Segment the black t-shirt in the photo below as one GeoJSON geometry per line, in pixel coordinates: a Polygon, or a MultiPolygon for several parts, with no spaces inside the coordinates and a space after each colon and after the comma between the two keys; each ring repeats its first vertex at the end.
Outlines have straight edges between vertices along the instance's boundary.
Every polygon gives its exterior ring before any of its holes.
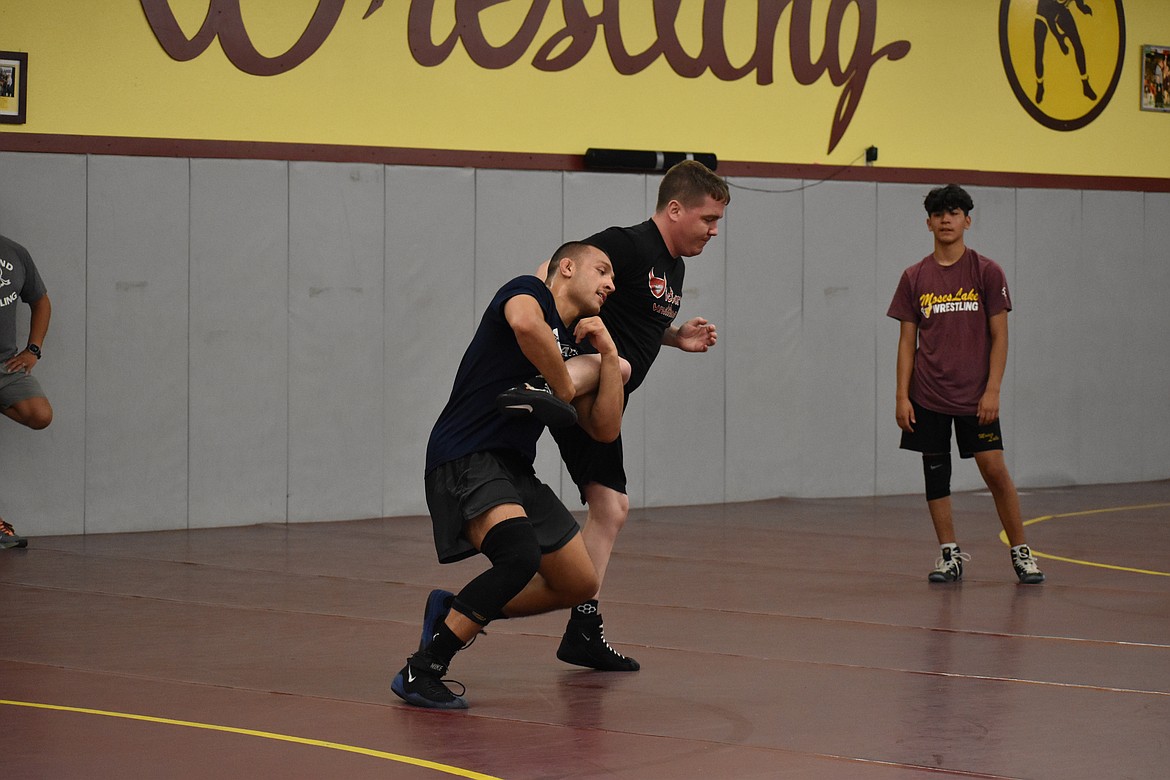
{"type": "Polygon", "coordinates": [[[612,227],[585,239],[585,243],[598,247],[608,254],[614,268],[615,289],[599,312],[621,355],[631,363],[632,373],[626,388],[627,395],[641,384],[660,350],[662,335],[677,316],[681,304],[685,266],[684,260],[671,256],[655,222],[649,220],[633,227],[612,227]]]}
{"type": "Polygon", "coordinates": [[[552,293],[542,280],[531,274],[511,279],[499,290],[487,308],[458,368],[449,400],[432,430],[427,449],[425,474],[442,464],[473,453],[492,450],[512,450],[531,462],[535,462],[536,443],[545,427],[534,416],[506,417],[496,409],[495,398],[499,393],[534,377],[538,372],[522,351],[504,314],[505,304],[516,295],[528,295],[536,299],[552,332],[561,346],[562,355],[567,357],[577,354],[572,335],[561,321],[552,293]]]}

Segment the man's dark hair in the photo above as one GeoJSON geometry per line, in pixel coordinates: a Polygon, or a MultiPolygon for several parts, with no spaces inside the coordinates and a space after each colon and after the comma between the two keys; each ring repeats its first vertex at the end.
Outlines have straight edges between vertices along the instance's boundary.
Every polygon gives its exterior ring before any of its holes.
{"type": "Polygon", "coordinates": [[[969,215],[974,206],[972,198],[963,188],[956,184],[950,184],[931,190],[923,201],[927,215],[946,212],[957,208],[962,210],[965,215],[969,215]]]}
{"type": "Polygon", "coordinates": [[[570,258],[576,261],[580,261],[585,253],[595,248],[588,244],[578,241],[572,241],[564,243],[554,252],[549,261],[548,272],[546,276],[546,283],[550,283],[555,276],[561,259],[570,258]]]}

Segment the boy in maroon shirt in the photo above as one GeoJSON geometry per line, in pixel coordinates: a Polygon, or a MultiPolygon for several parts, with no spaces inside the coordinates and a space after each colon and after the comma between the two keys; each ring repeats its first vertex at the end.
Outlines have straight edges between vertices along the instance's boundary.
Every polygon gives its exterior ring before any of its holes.
{"type": "Polygon", "coordinates": [[[932,582],[960,581],[964,562],[971,559],[957,546],[950,499],[951,451],[950,436],[953,425],[961,458],[974,458],[989,489],[1011,548],[1011,561],[1020,583],[1039,584],[1045,579],[1027,546],[1017,492],[1005,463],[999,418],[1000,388],[1006,365],[1008,342],[1007,313],[1012,307],[1004,272],[999,265],[965,246],[964,233],[970,226],[973,201],[963,188],[953,184],[932,190],[925,199],[928,228],[934,237],[934,253],[904,271],[887,315],[901,322],[897,366],[896,419],[902,431],[901,448],[922,453],[927,503],[942,553],[928,579],[932,582]]]}

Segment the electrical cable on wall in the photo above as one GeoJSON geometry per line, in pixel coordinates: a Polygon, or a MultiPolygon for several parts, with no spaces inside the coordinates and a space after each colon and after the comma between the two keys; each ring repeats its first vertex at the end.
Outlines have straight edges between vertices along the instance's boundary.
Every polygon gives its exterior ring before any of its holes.
{"type": "Polygon", "coordinates": [[[877,159],[877,148],[872,145],[848,163],[839,167],[835,172],[819,180],[793,188],[777,190],[773,189],[757,188],[740,185],[728,180],[729,187],[736,189],[755,192],[774,194],[782,194],[802,191],[834,179],[847,169],[851,167],[864,158],[868,165],[877,159]]]}
{"type": "MultiPolygon", "coordinates": [[[[698,160],[712,170],[716,170],[717,158],[714,153],[670,152],[618,149],[591,148],[585,153],[585,164],[587,168],[596,170],[637,171],[645,172],[664,171],[684,159],[698,160]]],[[[775,194],[798,192],[832,180],[864,158],[866,164],[870,165],[877,160],[878,150],[876,146],[869,146],[861,154],[826,177],[795,188],[779,190],[749,187],[728,181],[730,187],[741,190],[775,194]]]]}

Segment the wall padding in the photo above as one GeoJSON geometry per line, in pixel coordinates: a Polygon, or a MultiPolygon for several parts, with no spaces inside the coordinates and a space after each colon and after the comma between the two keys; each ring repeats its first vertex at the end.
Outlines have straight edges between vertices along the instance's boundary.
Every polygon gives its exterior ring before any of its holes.
{"type": "MultiPolygon", "coordinates": [[[[0,231],[30,247],[47,281],[55,313],[39,375],[55,407],[55,424],[41,433],[0,422],[0,513],[32,535],[166,529],[266,522],[294,522],[424,513],[423,462],[428,434],[448,395],[458,362],[489,299],[509,277],[534,270],[561,243],[612,226],[638,223],[652,213],[659,174],[482,170],[346,164],[0,153],[0,231]]],[[[719,237],[688,263],[680,319],[702,316],[717,324],[720,343],[706,355],[666,349],[625,413],[624,437],[631,506],[922,492],[917,457],[899,450],[893,414],[897,324],[884,316],[901,271],[931,251],[922,203],[928,185],[738,179],[719,237]]],[[[1170,306],[1169,195],[979,187],[968,244],[1003,265],[1012,289],[1011,346],[1002,397],[1009,466],[1020,487],[1170,478],[1170,306]]],[[[574,509],[580,506],[549,436],[541,444],[536,469],[574,509]]],[[[983,489],[977,470],[964,463],[955,469],[956,490],[983,489]]]]}
{"type": "Polygon", "coordinates": [[[383,409],[384,378],[385,190],[382,165],[299,163],[291,165],[289,183],[288,357],[289,435],[288,466],[289,522],[375,517],[382,513],[384,460],[383,409]]]}
{"type": "MultiPolygon", "coordinates": [[[[79,156],[3,153],[0,162],[0,232],[28,248],[45,283],[53,311],[42,359],[34,371],[54,409],[54,422],[47,428],[36,432],[5,419],[0,421],[0,514],[26,536],[81,533],[85,528],[86,264],[87,160],[79,156]]],[[[29,308],[21,303],[17,313],[17,345],[27,342],[29,308]]]]}
{"type": "Polygon", "coordinates": [[[86,531],[138,531],[187,527],[189,396],[190,163],[183,159],[104,156],[89,159],[87,223],[86,344],[86,531]]]}
{"type": "Polygon", "coordinates": [[[283,162],[195,160],[191,164],[189,389],[190,405],[190,436],[189,526],[210,527],[243,522],[283,522],[286,517],[288,429],[288,208],[287,165],[283,162]]]}

